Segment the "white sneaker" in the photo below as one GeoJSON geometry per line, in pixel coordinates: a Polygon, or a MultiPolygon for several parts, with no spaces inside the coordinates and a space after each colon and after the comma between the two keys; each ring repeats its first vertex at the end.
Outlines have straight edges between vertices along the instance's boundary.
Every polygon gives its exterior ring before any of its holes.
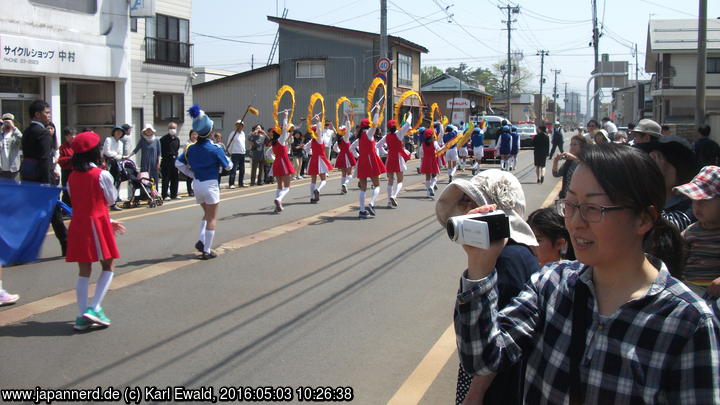
{"type": "Polygon", "coordinates": [[[19,300],[19,295],[15,294],[10,294],[6,291],[3,289],[4,290],[0,290],[0,306],[9,305],[13,304],[19,300]]]}

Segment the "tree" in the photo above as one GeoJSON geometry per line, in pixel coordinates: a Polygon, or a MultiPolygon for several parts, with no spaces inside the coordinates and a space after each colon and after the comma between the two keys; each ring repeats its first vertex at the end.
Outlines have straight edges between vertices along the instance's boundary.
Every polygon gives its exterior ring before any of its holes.
{"type": "Polygon", "coordinates": [[[464,63],[460,63],[460,65],[456,68],[451,67],[446,69],[446,73],[455,77],[473,86],[484,86],[486,91],[492,95],[499,94],[502,90],[501,83],[496,74],[489,69],[481,67],[479,67],[472,69],[464,63]]]}
{"type": "Polygon", "coordinates": [[[443,74],[443,71],[439,68],[435,66],[424,66],[421,70],[421,83],[424,84],[433,79],[443,74]]]}
{"type": "MultiPolygon", "coordinates": [[[[528,92],[528,85],[530,81],[535,75],[526,68],[518,64],[519,60],[513,60],[513,67],[511,89],[511,94],[515,94],[528,92]]],[[[497,94],[505,94],[507,87],[507,83],[506,62],[499,62],[493,65],[493,69],[496,73],[496,75],[501,77],[500,84],[500,93],[494,93],[497,94]]]]}

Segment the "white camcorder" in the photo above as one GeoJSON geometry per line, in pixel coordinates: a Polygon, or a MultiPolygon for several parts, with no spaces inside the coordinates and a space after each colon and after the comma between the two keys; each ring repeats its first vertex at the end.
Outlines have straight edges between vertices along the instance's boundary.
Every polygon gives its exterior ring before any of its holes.
{"type": "Polygon", "coordinates": [[[447,222],[446,227],[448,237],[453,241],[459,244],[472,246],[483,249],[488,249],[491,241],[509,238],[510,234],[510,229],[508,217],[503,211],[493,211],[492,212],[481,214],[473,214],[450,217],[447,222]]]}

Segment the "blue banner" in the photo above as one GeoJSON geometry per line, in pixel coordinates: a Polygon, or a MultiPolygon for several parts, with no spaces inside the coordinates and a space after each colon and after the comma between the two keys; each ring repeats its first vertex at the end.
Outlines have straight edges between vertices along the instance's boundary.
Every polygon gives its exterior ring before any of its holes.
{"type": "Polygon", "coordinates": [[[0,265],[29,262],[36,260],[47,232],[49,224],[58,201],[61,188],[32,182],[18,183],[10,181],[0,181],[0,265]]]}

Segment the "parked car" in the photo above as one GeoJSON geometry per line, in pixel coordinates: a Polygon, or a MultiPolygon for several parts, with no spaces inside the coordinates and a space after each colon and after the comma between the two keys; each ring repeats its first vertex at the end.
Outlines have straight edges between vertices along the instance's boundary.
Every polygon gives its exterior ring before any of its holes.
{"type": "Polygon", "coordinates": [[[537,134],[537,130],[535,124],[531,122],[525,122],[521,121],[516,124],[520,138],[520,143],[521,147],[532,147],[534,138],[537,134]]]}

